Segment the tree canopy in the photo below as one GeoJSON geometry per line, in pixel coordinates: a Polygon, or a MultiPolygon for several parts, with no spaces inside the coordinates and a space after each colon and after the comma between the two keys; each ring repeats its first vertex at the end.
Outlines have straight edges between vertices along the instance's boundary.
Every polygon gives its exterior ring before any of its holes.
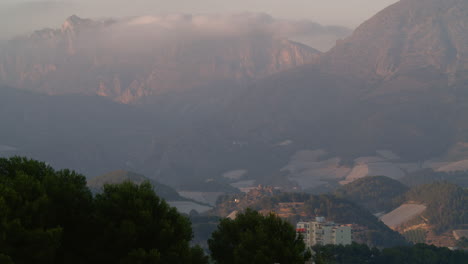
{"type": "Polygon", "coordinates": [[[105,185],[103,193],[93,197],[86,185],[85,177],[69,170],[56,171],[44,163],[19,157],[7,159],[0,158],[0,263],[24,264],[37,263],[73,264],[78,263],[134,263],[138,264],[155,263],[208,263],[207,258],[199,247],[190,247],[189,243],[192,238],[192,231],[189,219],[181,215],[155,194],[149,182],[138,185],[130,182],[114,185],[105,185]]]}
{"type": "Polygon", "coordinates": [[[447,248],[439,248],[434,246],[422,244],[417,244],[413,246],[401,246],[390,248],[386,248],[381,251],[376,248],[370,248],[366,245],[353,243],[352,245],[343,246],[341,245],[318,245],[313,247],[314,254],[313,259],[316,264],[353,264],[357,263],[380,264],[454,264],[465,263],[468,258],[468,253],[463,251],[457,250],[453,251],[447,248]]]}
{"type": "Polygon", "coordinates": [[[427,205],[427,209],[423,213],[424,218],[428,220],[436,232],[441,233],[461,227],[468,223],[468,190],[462,188],[453,184],[445,182],[436,182],[434,183],[422,185],[411,189],[404,197],[408,201],[416,201],[427,205]]]}
{"type": "Polygon", "coordinates": [[[303,264],[306,260],[310,258],[310,252],[306,251],[305,245],[301,237],[297,236],[294,227],[284,220],[272,213],[266,216],[247,208],[244,212],[238,214],[235,220],[227,218],[221,220],[217,230],[212,235],[208,242],[209,247],[213,260],[219,264],[246,264],[253,263],[257,264],[284,263],[288,263],[293,264],[298,263],[303,264]]]}
{"type": "Polygon", "coordinates": [[[356,203],[367,209],[372,213],[385,212],[390,211],[397,207],[396,198],[404,194],[408,189],[407,187],[398,181],[384,176],[369,176],[357,180],[351,183],[345,185],[336,190],[335,195],[338,197],[346,199],[356,203]]]}

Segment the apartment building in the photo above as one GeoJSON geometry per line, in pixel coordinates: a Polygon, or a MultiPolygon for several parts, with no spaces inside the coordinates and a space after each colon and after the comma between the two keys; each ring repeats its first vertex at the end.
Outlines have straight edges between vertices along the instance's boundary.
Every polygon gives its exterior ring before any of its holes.
{"type": "Polygon", "coordinates": [[[352,230],[350,225],[342,225],[331,222],[327,222],[324,217],[316,217],[315,221],[305,222],[301,222],[297,223],[296,232],[304,237],[304,241],[307,247],[309,247],[317,244],[324,245],[330,244],[339,245],[348,245],[352,243],[352,230]]]}

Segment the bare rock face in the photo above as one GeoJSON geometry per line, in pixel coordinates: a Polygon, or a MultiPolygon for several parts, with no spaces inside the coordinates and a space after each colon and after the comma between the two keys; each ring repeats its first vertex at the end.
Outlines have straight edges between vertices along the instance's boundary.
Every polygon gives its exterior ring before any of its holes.
{"type": "Polygon", "coordinates": [[[413,72],[419,69],[426,69],[446,74],[448,83],[453,84],[467,78],[468,68],[468,1],[462,0],[401,0],[401,1],[385,9],[356,29],[352,36],[337,44],[322,60],[322,66],[335,73],[357,76],[372,80],[388,79],[398,75],[413,72]]]}
{"type": "Polygon", "coordinates": [[[32,36],[10,42],[0,55],[0,82],[16,87],[54,94],[72,93],[104,96],[123,103],[133,103],[146,96],[162,94],[171,91],[182,91],[226,80],[240,82],[262,77],[294,67],[315,61],[320,52],[307,46],[284,39],[280,39],[264,34],[254,34],[248,31],[226,34],[207,32],[197,32],[195,28],[173,31],[160,25],[147,24],[138,19],[119,21],[95,21],[72,16],[65,21],[61,28],[56,30],[48,29],[36,32],[32,36]]]}

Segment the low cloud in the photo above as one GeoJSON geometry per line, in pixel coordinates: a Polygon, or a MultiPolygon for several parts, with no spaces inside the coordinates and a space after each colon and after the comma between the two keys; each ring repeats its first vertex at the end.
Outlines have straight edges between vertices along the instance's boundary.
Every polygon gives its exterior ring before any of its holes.
{"type": "Polygon", "coordinates": [[[133,17],[120,20],[114,25],[115,29],[122,30],[126,34],[130,33],[143,32],[155,35],[164,34],[166,38],[175,35],[178,37],[185,35],[192,37],[199,36],[228,36],[232,37],[250,35],[260,35],[269,36],[277,38],[285,38],[298,41],[323,51],[331,48],[337,39],[343,38],[350,34],[351,30],[343,27],[335,26],[324,26],[307,20],[295,21],[281,19],[277,19],[267,14],[259,13],[237,13],[239,14],[221,15],[213,15],[203,14],[199,15],[183,14],[179,14],[133,17]]]}
{"type": "MultiPolygon", "coordinates": [[[[221,34],[234,36],[240,34],[264,34],[276,37],[291,39],[308,45],[320,50],[325,51],[332,47],[336,40],[346,36],[352,31],[346,28],[337,26],[325,26],[306,20],[295,21],[275,18],[267,14],[261,13],[238,13],[236,14],[217,15],[207,14],[170,14],[150,16],[136,16],[118,19],[117,25],[122,29],[130,29],[140,31],[149,29],[151,34],[188,34],[221,34]]],[[[0,42],[21,35],[27,34],[46,27],[53,28],[58,28],[65,18],[68,12],[76,12],[78,16],[82,10],[86,15],[85,8],[76,2],[37,1],[14,4],[0,4],[0,19],[6,23],[0,23],[0,42]]]]}

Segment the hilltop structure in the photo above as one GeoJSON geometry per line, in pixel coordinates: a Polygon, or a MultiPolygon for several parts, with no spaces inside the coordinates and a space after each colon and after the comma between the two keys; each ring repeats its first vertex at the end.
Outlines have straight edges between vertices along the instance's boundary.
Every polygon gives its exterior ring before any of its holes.
{"type": "Polygon", "coordinates": [[[296,232],[303,235],[306,246],[309,247],[316,245],[325,245],[329,244],[338,245],[350,245],[352,242],[352,229],[350,225],[343,225],[337,224],[333,222],[327,222],[324,217],[316,217],[315,221],[305,222],[298,222],[296,228],[296,232]]]}

